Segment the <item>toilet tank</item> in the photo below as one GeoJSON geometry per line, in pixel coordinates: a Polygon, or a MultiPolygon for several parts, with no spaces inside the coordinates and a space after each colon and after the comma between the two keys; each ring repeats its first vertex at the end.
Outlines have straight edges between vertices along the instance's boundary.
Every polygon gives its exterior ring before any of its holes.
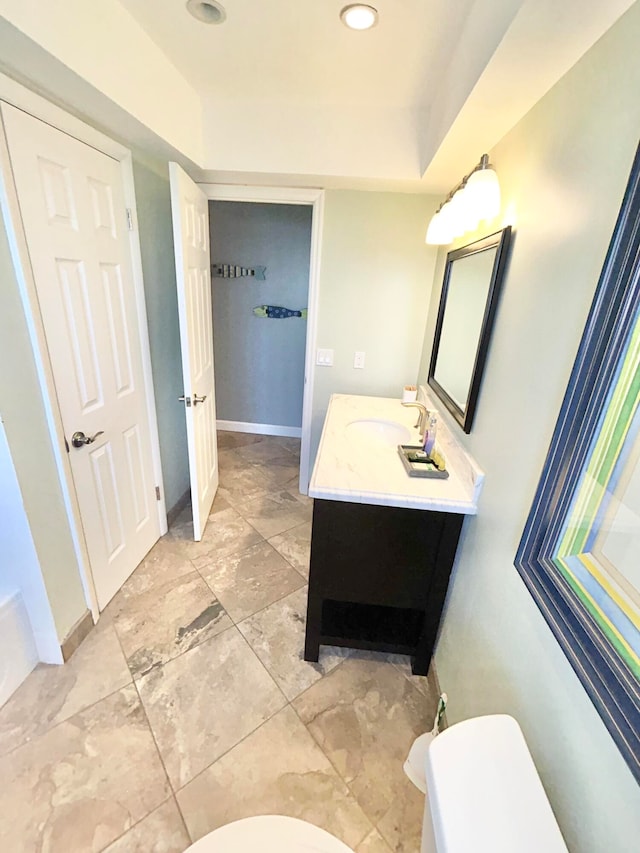
{"type": "Polygon", "coordinates": [[[533,853],[567,853],[567,849],[518,723],[509,715],[492,715],[470,719],[454,725],[435,738],[428,750],[426,762],[427,797],[425,811],[422,853],[533,853]]]}

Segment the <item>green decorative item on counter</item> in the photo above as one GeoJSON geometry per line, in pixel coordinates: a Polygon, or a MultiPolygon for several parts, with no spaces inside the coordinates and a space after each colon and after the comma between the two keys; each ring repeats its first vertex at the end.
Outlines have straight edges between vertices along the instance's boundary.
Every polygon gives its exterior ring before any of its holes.
{"type": "Polygon", "coordinates": [[[410,445],[398,445],[398,453],[409,476],[414,477],[440,479],[445,479],[449,477],[449,472],[447,471],[444,456],[435,448],[431,454],[427,454],[420,446],[410,445]]]}

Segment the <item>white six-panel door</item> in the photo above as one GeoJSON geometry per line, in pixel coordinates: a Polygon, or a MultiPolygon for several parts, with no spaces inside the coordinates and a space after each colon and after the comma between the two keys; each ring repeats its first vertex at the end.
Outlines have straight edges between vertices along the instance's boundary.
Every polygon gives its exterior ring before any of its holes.
{"type": "Polygon", "coordinates": [[[198,542],[202,537],[218,485],[218,472],[213,347],[208,201],[204,193],[176,163],[169,163],[171,195],[183,372],[184,402],[186,415],[194,536],[198,542]]]}
{"type": "Polygon", "coordinates": [[[8,104],[1,106],[14,177],[60,409],[98,603],[102,610],[157,540],[160,535],[138,325],[121,169],[118,161],[8,104]],[[89,440],[85,445],[77,435],[75,447],[71,439],[79,432],[89,440]]]}

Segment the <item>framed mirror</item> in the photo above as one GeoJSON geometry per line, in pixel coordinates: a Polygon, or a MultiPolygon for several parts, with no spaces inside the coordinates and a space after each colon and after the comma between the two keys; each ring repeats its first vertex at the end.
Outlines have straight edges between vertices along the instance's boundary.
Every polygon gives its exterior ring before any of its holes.
{"type": "Polygon", "coordinates": [[[466,432],[470,432],[474,416],[493,323],[505,268],[511,233],[510,227],[448,253],[445,269],[428,378],[428,384],[466,432]]]}

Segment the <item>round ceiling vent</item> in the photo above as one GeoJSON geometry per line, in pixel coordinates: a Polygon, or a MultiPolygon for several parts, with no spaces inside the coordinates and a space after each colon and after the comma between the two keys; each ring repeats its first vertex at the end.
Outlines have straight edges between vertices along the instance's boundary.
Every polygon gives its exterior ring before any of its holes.
{"type": "Polygon", "coordinates": [[[187,9],[191,15],[199,21],[208,24],[221,24],[226,18],[226,12],[222,5],[214,0],[189,0],[186,4],[187,9]]]}

